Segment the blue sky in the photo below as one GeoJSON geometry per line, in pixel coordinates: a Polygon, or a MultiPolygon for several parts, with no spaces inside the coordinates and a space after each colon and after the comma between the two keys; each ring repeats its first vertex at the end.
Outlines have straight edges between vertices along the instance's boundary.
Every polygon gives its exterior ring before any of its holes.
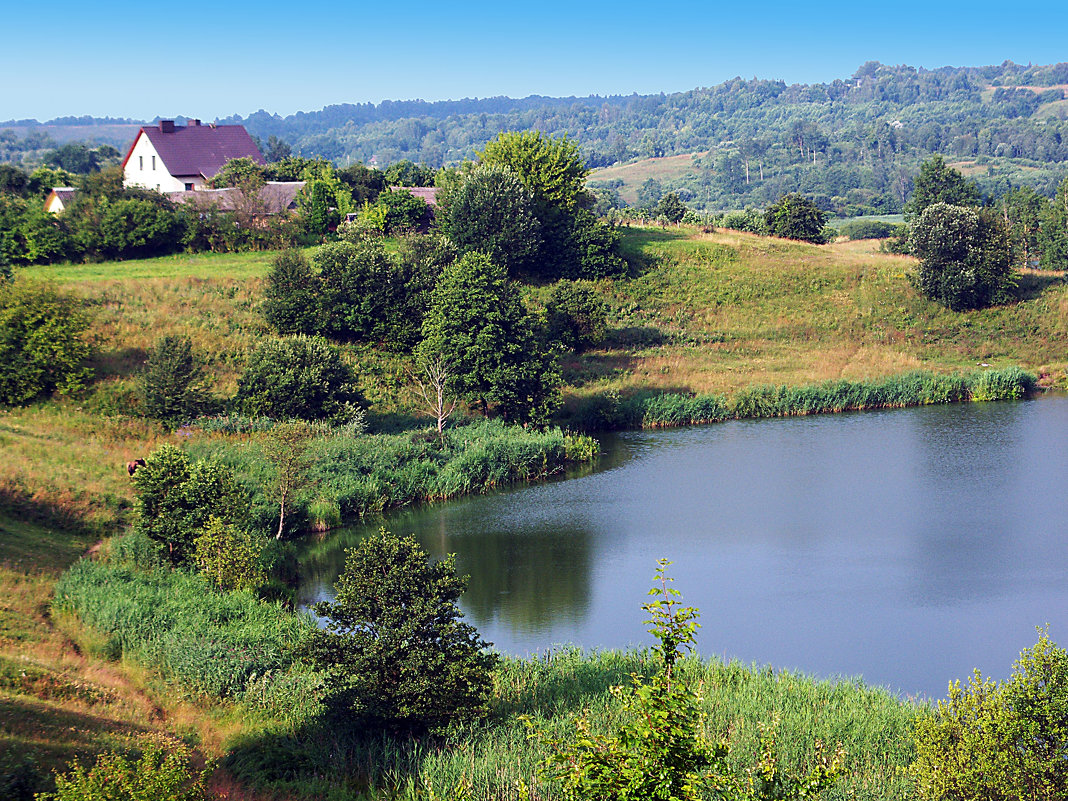
{"type": "Polygon", "coordinates": [[[7,34],[0,61],[0,119],[84,115],[144,118],[187,115],[209,119],[263,108],[282,115],[335,103],[420,98],[431,100],[467,97],[671,92],[716,84],[735,75],[812,82],[848,77],[866,60],[925,66],[1068,62],[1068,3],[913,2],[868,3],[740,2],[573,2],[367,3],[189,0],[180,4],[57,0],[45,7],[23,3],[2,13],[7,34]]]}

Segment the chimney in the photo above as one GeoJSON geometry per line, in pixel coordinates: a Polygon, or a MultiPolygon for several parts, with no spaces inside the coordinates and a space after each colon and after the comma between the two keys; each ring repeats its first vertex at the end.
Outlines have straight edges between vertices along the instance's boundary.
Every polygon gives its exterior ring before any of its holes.
{"type": "Polygon", "coordinates": [[[193,119],[190,124],[194,127],[200,127],[201,125],[201,120],[199,119],[193,119]]]}
{"type": "Polygon", "coordinates": [[[160,120],[160,125],[159,125],[161,133],[174,133],[175,129],[175,125],[174,120],[160,120]]]}

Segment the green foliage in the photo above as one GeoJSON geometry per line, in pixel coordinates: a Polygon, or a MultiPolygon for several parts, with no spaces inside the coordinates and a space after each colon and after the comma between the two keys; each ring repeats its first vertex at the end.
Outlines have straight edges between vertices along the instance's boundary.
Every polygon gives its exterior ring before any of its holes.
{"type": "Polygon", "coordinates": [[[99,224],[95,230],[95,236],[90,249],[110,258],[141,258],[173,252],[181,240],[182,226],[170,203],[138,198],[128,198],[102,204],[99,224]]]}
{"type": "Polygon", "coordinates": [[[1015,283],[1013,276],[1009,232],[1003,218],[991,209],[978,210],[941,203],[936,203],[927,207],[911,227],[910,236],[913,251],[920,261],[919,268],[914,280],[917,287],[925,296],[957,311],[982,308],[1010,300],[1015,283]]]}
{"type": "Polygon", "coordinates": [[[193,556],[195,538],[213,517],[228,523],[241,524],[246,520],[248,497],[234,480],[230,471],[217,461],[191,461],[185,452],[170,444],[163,444],[146,457],[146,465],[137,470],[133,477],[139,515],[136,530],[165,548],[168,559],[174,565],[186,564],[193,556]]]}
{"type": "Polygon", "coordinates": [[[627,263],[618,253],[620,234],[618,229],[595,218],[592,213],[584,209],[578,209],[569,216],[567,228],[569,240],[566,261],[560,271],[562,277],[591,280],[624,277],[627,271],[627,263]]]}
{"type": "Polygon", "coordinates": [[[509,281],[504,270],[482,253],[470,253],[444,268],[423,326],[424,340],[418,352],[429,361],[440,356],[449,371],[449,390],[469,402],[481,404],[485,411],[491,403],[507,419],[523,421],[545,421],[560,402],[560,373],[552,353],[538,335],[541,325],[524,309],[515,284],[509,281]]]}
{"type": "Polygon", "coordinates": [[[431,218],[430,206],[424,200],[403,189],[385,191],[379,194],[373,206],[378,211],[383,233],[387,235],[394,235],[410,231],[426,230],[431,218]]]}
{"type": "Polygon", "coordinates": [[[532,210],[533,196],[509,166],[484,163],[465,176],[458,189],[450,195],[447,207],[439,221],[440,227],[462,253],[477,250],[487,254],[494,262],[502,265],[513,276],[531,270],[542,246],[540,223],[532,210]]]}
{"type": "Polygon", "coordinates": [[[15,281],[0,284],[0,376],[0,404],[19,405],[51,393],[73,393],[82,389],[91,373],[84,363],[89,354],[89,347],[85,338],[88,322],[76,299],[62,294],[50,286],[33,282],[15,281]]]}
{"type": "Polygon", "coordinates": [[[281,539],[284,533],[286,514],[293,501],[293,496],[311,482],[309,475],[311,461],[308,452],[309,446],[316,433],[313,427],[303,421],[296,420],[282,423],[265,432],[261,438],[264,458],[272,468],[273,475],[268,487],[268,495],[274,499],[280,508],[276,539],[281,539]]]}
{"type": "Polygon", "coordinates": [[[339,350],[322,338],[298,335],[289,337],[262,340],[249,355],[234,397],[235,407],[244,414],[252,416],[266,416],[280,419],[295,418],[344,422],[352,418],[363,404],[352,369],[342,358],[339,350]]]}
{"type": "Polygon", "coordinates": [[[179,743],[157,737],[144,740],[139,758],[135,760],[113,752],[101,754],[92,767],[87,769],[76,759],[71,763],[69,772],[56,775],[56,792],[39,794],[38,801],[208,801],[210,797],[205,784],[206,774],[196,774],[191,762],[192,755],[189,748],[179,743]]]}
{"type": "Polygon", "coordinates": [[[1068,653],[1051,641],[1043,631],[1036,645],[1021,652],[1010,680],[1000,683],[984,678],[978,669],[963,688],[958,680],[950,684],[948,699],[939,702],[935,711],[917,722],[915,729],[916,760],[912,769],[921,797],[951,801],[1006,801],[1063,798],[1068,794],[1068,653]]]}
{"type": "Polygon", "coordinates": [[[354,205],[359,206],[366,202],[373,203],[377,198],[387,187],[385,175],[377,169],[358,163],[337,170],[337,177],[348,186],[352,194],[354,205]]]}
{"type": "Polygon", "coordinates": [[[263,540],[247,530],[243,530],[212,515],[199,531],[195,539],[192,560],[204,577],[217,588],[224,591],[243,590],[253,590],[265,583],[267,578],[260,561],[265,547],[263,540]]]}
{"type": "Polygon", "coordinates": [[[335,602],[317,604],[314,611],[327,618],[326,629],[314,633],[307,653],[314,664],[325,673],[332,704],[361,720],[399,732],[441,731],[451,723],[477,720],[485,716],[493,685],[491,672],[498,660],[472,626],[462,622],[457,602],[468,582],[456,575],[454,555],[432,563],[413,537],[399,539],[384,530],[349,551],[345,570],[337,582],[335,602]]]}
{"type": "Polygon", "coordinates": [[[242,157],[228,160],[220,172],[213,177],[209,183],[211,187],[216,188],[233,187],[256,191],[262,188],[266,183],[264,168],[250,157],[242,157]]]}
{"type": "Polygon", "coordinates": [[[682,220],[688,210],[675,192],[671,192],[661,197],[654,211],[656,215],[662,217],[672,223],[677,223],[682,220]]]}
{"type": "Polygon", "coordinates": [[[729,761],[730,747],[728,741],[711,742],[704,736],[705,716],[701,693],[691,687],[676,667],[679,657],[695,648],[698,611],[694,608],[681,606],[680,593],[669,585],[666,569],[671,563],[660,559],[651,595],[658,599],[641,606],[649,615],[649,631],[659,642],[652,649],[659,670],[648,680],[633,672],[630,687],[614,686],[610,691],[619,704],[621,721],[613,734],[593,733],[588,712],[575,720],[575,734],[566,738],[540,737],[551,752],[541,765],[542,776],[562,785],[562,797],[571,801],[698,801],[711,795],[724,801],[806,799],[816,798],[843,773],[841,748],[831,759],[824,758],[818,743],[816,765],[800,776],[779,768],[773,735],[762,734],[762,758],[744,779],[732,773],[729,761]]]}
{"type": "Polygon", "coordinates": [[[607,331],[607,306],[601,297],[587,284],[581,282],[561,281],[554,285],[546,302],[546,314],[549,338],[565,348],[579,352],[604,343],[607,331]]]}
{"type": "Polygon", "coordinates": [[[567,137],[545,138],[540,131],[521,131],[517,132],[503,132],[488,143],[478,155],[483,164],[501,165],[511,169],[531,194],[537,215],[542,219],[551,211],[558,210],[570,211],[581,205],[584,200],[585,180],[589,171],[577,145],[567,137]]]}
{"type": "Polygon", "coordinates": [[[723,216],[721,224],[724,228],[764,235],[766,232],[764,215],[752,208],[747,208],[743,211],[737,211],[729,212],[723,216]]]}
{"type": "Polygon", "coordinates": [[[386,183],[391,186],[418,187],[433,186],[436,172],[433,168],[423,164],[416,164],[409,160],[405,159],[391,164],[386,170],[384,176],[386,183]]]}
{"type": "Polygon", "coordinates": [[[840,227],[840,233],[852,241],[870,239],[886,239],[898,233],[899,227],[892,223],[876,220],[863,220],[852,220],[845,223],[840,227]]]}
{"type": "Polygon", "coordinates": [[[979,205],[981,201],[980,191],[974,182],[968,181],[956,170],[946,164],[942,156],[936,154],[922,164],[920,171],[913,182],[913,194],[905,206],[906,221],[911,221],[920,217],[929,206],[940,203],[956,206],[970,207],[979,205]]]}
{"type": "Polygon", "coordinates": [[[160,421],[174,428],[197,417],[207,403],[206,391],[202,384],[203,370],[201,363],[193,354],[192,343],[188,337],[165,336],[158,340],[149,355],[141,379],[144,395],[144,409],[146,416],[160,421]]]}
{"type": "Polygon", "coordinates": [[[320,320],[319,297],[316,288],[316,278],[305,255],[300,250],[284,250],[275,259],[266,279],[265,295],[262,309],[266,321],[278,334],[313,334],[319,332],[320,320]]]}
{"type": "Polygon", "coordinates": [[[1068,177],[1060,184],[1055,200],[1040,212],[1040,228],[1036,238],[1036,246],[1041,252],[1041,266],[1045,269],[1068,269],[1068,177]]]}
{"type": "Polygon", "coordinates": [[[80,560],[56,583],[54,608],[76,614],[83,623],[105,638],[115,657],[120,655],[156,670],[186,691],[218,699],[227,698],[267,710],[284,720],[300,720],[317,713],[321,697],[319,679],[293,663],[314,625],[306,615],[295,615],[280,604],[266,603],[248,592],[211,593],[203,577],[189,571],[164,569],[151,570],[112,561],[80,560]],[[279,686],[277,695],[262,684],[265,678],[279,686]]]}
{"type": "Polygon", "coordinates": [[[1019,399],[1030,395],[1037,383],[1036,376],[1014,367],[1001,370],[988,370],[959,375],[941,375],[920,371],[869,382],[834,381],[816,385],[788,386],[759,385],[744,389],[730,398],[718,395],[637,394],[625,399],[614,393],[594,397],[575,412],[571,424],[583,430],[668,427],[712,423],[728,420],[831,413],[866,409],[895,408],[932,404],[1019,399]]]}
{"type": "Polygon", "coordinates": [[[769,235],[819,244],[825,243],[824,229],[826,224],[826,216],[813,201],[797,193],[789,193],[782,196],[778,201],[767,208],[764,215],[764,228],[769,235]]]}
{"type": "Polygon", "coordinates": [[[64,260],[76,251],[66,226],[57,222],[55,216],[44,211],[38,202],[7,194],[0,194],[0,265],[4,266],[43,263],[64,260]]]}

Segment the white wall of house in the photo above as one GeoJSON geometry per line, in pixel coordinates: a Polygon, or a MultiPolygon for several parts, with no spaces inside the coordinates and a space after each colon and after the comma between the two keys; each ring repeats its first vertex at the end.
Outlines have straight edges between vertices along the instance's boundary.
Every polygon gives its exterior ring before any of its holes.
{"type": "Polygon", "coordinates": [[[64,202],[53,192],[47,197],[45,205],[45,211],[54,214],[58,214],[65,210],[64,202]]]}
{"type": "Polygon", "coordinates": [[[153,189],[166,193],[186,190],[186,183],[193,183],[193,190],[203,189],[206,183],[202,177],[175,177],[170,175],[148,137],[140,131],[124,170],[124,186],[153,189]]]}

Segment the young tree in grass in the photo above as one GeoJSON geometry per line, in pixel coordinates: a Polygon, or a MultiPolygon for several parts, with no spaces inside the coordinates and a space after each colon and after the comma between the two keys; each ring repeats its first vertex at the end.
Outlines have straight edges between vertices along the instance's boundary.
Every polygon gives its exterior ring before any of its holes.
{"type": "Polygon", "coordinates": [[[279,519],[276,538],[280,540],[283,536],[286,514],[292,503],[294,495],[311,483],[309,472],[311,462],[308,449],[315,435],[314,428],[304,421],[297,420],[278,424],[266,432],[262,438],[263,455],[273,470],[273,476],[268,488],[269,493],[279,505],[279,519]]]}
{"type": "Polygon", "coordinates": [[[259,562],[265,543],[256,535],[212,515],[200,530],[194,541],[193,561],[202,573],[214,586],[224,591],[254,589],[265,582],[266,576],[259,562]]]}
{"type": "Polygon", "coordinates": [[[824,232],[827,217],[812,201],[797,193],[788,193],[766,209],[764,217],[764,227],[769,235],[819,244],[825,243],[824,232]]]}
{"type": "Polygon", "coordinates": [[[468,582],[455,574],[455,556],[432,562],[413,537],[399,538],[383,530],[349,551],[345,568],[336,585],[335,602],[317,604],[314,611],[327,619],[325,630],[313,632],[308,655],[314,665],[325,672],[332,703],[339,710],[371,725],[381,726],[397,734],[417,734],[442,730],[452,721],[470,721],[485,717],[493,684],[491,672],[497,661],[475,628],[463,622],[457,603],[468,582]]]}
{"type": "Polygon", "coordinates": [[[202,385],[203,373],[201,364],[193,353],[191,340],[187,337],[165,336],[158,340],[149,356],[141,377],[144,394],[146,415],[173,428],[185,423],[196,416],[205,403],[206,393],[202,385]]]}
{"type": "Polygon", "coordinates": [[[263,308],[264,318],[278,334],[302,334],[313,335],[322,329],[321,286],[319,276],[314,273],[305,255],[300,250],[285,250],[276,257],[267,278],[263,308]]]}
{"type": "Polygon", "coordinates": [[[447,386],[450,376],[449,368],[441,353],[420,358],[419,371],[411,374],[426,409],[435,417],[439,441],[444,442],[444,433],[445,423],[455,409],[456,401],[448,399],[447,386]]]}

